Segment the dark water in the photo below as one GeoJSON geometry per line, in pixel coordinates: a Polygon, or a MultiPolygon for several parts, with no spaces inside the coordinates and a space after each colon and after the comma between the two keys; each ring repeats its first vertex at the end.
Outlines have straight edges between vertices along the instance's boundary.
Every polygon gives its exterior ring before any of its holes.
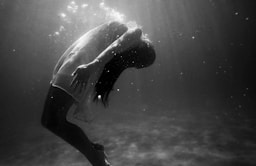
{"type": "Polygon", "coordinates": [[[247,166],[256,165],[256,159],[255,92],[255,63],[256,15],[254,10],[256,6],[255,1],[225,0],[221,1],[213,0],[122,0],[118,1],[108,0],[104,2],[97,0],[77,0],[73,2],[69,0],[11,0],[0,0],[0,77],[1,106],[0,123],[0,165],[15,166],[23,166],[50,165],[60,166],[72,165],[77,166],[89,164],[85,158],[68,144],[40,126],[40,117],[54,66],[60,56],[71,43],[90,29],[113,18],[128,21],[136,21],[151,38],[156,49],[157,57],[155,64],[149,68],[141,70],[130,69],[124,72],[116,83],[110,98],[110,104],[107,110],[100,106],[95,107],[99,115],[97,119],[89,126],[83,123],[76,121],[88,134],[92,140],[103,143],[113,165],[162,166],[247,166]]]}

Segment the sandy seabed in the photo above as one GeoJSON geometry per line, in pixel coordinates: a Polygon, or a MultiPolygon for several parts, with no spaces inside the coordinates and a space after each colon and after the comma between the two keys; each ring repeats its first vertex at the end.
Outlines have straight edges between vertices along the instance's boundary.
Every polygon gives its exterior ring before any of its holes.
{"type": "MultiPolygon", "coordinates": [[[[104,144],[110,161],[113,166],[210,166],[251,166],[256,165],[256,130],[248,123],[238,122],[230,116],[225,117],[215,112],[199,110],[164,110],[154,113],[153,108],[145,111],[137,110],[129,112],[119,111],[114,109],[106,113],[93,122],[89,128],[82,123],[79,123],[89,134],[94,141],[104,144]]],[[[75,149],[68,144],[45,129],[38,125],[28,127],[24,132],[24,136],[14,144],[7,141],[1,142],[0,165],[7,166],[89,166],[88,161],[75,149]]]]}

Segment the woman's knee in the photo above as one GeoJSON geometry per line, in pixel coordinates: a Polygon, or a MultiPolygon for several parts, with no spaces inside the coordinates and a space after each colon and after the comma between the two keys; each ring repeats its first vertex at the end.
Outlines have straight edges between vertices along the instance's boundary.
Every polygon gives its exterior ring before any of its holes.
{"type": "Polygon", "coordinates": [[[41,118],[41,122],[42,126],[43,126],[48,129],[52,131],[53,130],[57,130],[61,128],[61,127],[65,125],[66,121],[66,114],[62,111],[64,110],[44,110],[43,114],[41,118]]]}
{"type": "Polygon", "coordinates": [[[44,110],[44,111],[41,118],[41,122],[42,126],[48,129],[56,127],[56,125],[57,125],[55,121],[58,120],[52,116],[54,115],[49,115],[48,111],[46,110],[44,110]]]}
{"type": "Polygon", "coordinates": [[[47,120],[44,116],[44,113],[41,117],[41,125],[46,128],[47,128],[48,122],[47,124],[47,120]]]}
{"type": "Polygon", "coordinates": [[[74,101],[72,97],[62,90],[58,88],[52,87],[51,86],[45,102],[44,109],[41,119],[41,125],[48,129],[53,130],[59,129],[66,124],[67,120],[66,119],[67,114],[70,107],[73,103],[74,101]]]}

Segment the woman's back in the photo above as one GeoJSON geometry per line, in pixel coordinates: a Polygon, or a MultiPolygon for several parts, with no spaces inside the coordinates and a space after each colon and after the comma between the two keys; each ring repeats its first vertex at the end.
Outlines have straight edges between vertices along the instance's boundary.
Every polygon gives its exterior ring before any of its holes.
{"type": "Polygon", "coordinates": [[[127,27],[123,24],[116,22],[112,22],[105,24],[101,25],[91,30],[85,34],[70,46],[64,53],[56,65],[53,74],[52,85],[56,87],[60,88],[68,93],[78,101],[81,101],[84,92],[81,93],[77,91],[74,91],[72,87],[70,87],[71,83],[73,79],[72,73],[76,70],[78,66],[89,63],[92,61],[104,50],[119,37],[127,31],[127,27]]]}

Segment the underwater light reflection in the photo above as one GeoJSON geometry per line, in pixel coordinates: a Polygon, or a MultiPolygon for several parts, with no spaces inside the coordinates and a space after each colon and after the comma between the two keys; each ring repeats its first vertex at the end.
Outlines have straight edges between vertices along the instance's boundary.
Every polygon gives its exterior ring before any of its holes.
{"type": "Polygon", "coordinates": [[[92,3],[83,3],[74,1],[70,1],[67,5],[67,6],[62,9],[61,10],[58,15],[60,20],[60,24],[61,24],[58,30],[57,30],[51,34],[49,34],[49,37],[54,37],[55,42],[62,41],[63,43],[63,39],[70,39],[70,37],[81,35],[83,33],[89,30],[89,29],[105,22],[111,21],[115,21],[124,22],[126,18],[124,14],[110,7],[103,1],[100,2],[96,4],[92,3]],[[60,38],[59,40],[57,39],[60,38]]]}

